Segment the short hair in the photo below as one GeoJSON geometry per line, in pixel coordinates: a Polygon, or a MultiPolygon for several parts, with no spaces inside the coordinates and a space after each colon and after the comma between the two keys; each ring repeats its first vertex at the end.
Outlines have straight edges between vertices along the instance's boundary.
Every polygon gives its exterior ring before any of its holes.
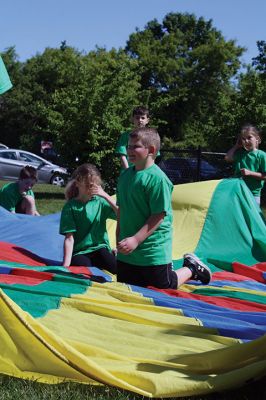
{"type": "Polygon", "coordinates": [[[96,166],[92,164],[88,163],[84,163],[77,168],[72,175],[72,177],[70,181],[67,185],[65,191],[65,196],[67,200],[71,199],[77,196],[78,196],[78,189],[76,185],[76,182],[82,182],[89,183],[87,184],[93,183],[97,185],[102,185],[102,181],[100,173],[96,166]]]}
{"type": "Polygon", "coordinates": [[[148,147],[152,145],[153,146],[155,147],[157,153],[160,149],[160,137],[156,129],[147,127],[139,127],[141,128],[137,128],[130,133],[129,137],[133,139],[137,139],[141,141],[143,145],[148,147]]]}
{"type": "Polygon", "coordinates": [[[38,173],[36,168],[26,165],[28,166],[23,167],[20,172],[19,177],[20,180],[27,179],[32,179],[36,181],[37,182],[38,177],[38,173]]]}
{"type": "Polygon", "coordinates": [[[132,114],[133,117],[139,115],[146,115],[149,119],[149,109],[147,107],[143,106],[138,106],[134,108],[132,114]]]}
{"type": "Polygon", "coordinates": [[[258,138],[260,142],[261,140],[261,133],[257,128],[257,127],[253,125],[248,123],[248,124],[243,125],[240,132],[240,136],[243,136],[245,134],[251,133],[258,138]]]}

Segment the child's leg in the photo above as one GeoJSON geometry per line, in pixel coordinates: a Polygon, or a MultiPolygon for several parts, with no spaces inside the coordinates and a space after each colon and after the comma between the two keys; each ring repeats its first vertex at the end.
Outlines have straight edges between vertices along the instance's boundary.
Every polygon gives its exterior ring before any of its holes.
{"type": "Polygon", "coordinates": [[[91,258],[90,260],[89,254],[79,254],[81,255],[76,255],[72,257],[71,264],[71,265],[76,266],[82,266],[91,267],[92,265],[91,258]]]}
{"type": "Polygon", "coordinates": [[[211,277],[212,275],[210,270],[196,255],[192,253],[189,253],[184,255],[184,257],[183,268],[180,269],[176,271],[178,278],[178,286],[179,286],[184,283],[188,280],[190,279],[197,280],[201,281],[203,284],[207,284],[211,281],[211,277]]]}
{"type": "Polygon", "coordinates": [[[179,269],[175,271],[175,272],[177,276],[177,285],[178,287],[186,282],[192,278],[192,272],[189,268],[185,267],[183,267],[179,269]]]}
{"type": "Polygon", "coordinates": [[[126,263],[118,260],[117,263],[117,282],[123,282],[129,284],[143,287],[152,286],[161,289],[177,289],[177,275],[172,269],[172,263],[162,265],[152,266],[138,266],[126,263]]]}
{"type": "Polygon", "coordinates": [[[36,209],[35,200],[31,195],[30,197],[29,195],[24,197],[20,204],[21,213],[29,215],[35,215],[36,209]]]}
{"type": "Polygon", "coordinates": [[[114,254],[110,252],[107,248],[102,248],[92,253],[91,257],[92,263],[95,266],[101,269],[104,269],[112,273],[112,274],[116,274],[117,270],[116,261],[114,254]]]}

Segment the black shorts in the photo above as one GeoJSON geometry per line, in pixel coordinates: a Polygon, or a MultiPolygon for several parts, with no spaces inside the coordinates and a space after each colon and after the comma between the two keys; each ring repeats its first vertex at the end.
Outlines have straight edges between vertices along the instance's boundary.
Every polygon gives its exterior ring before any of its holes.
{"type": "Polygon", "coordinates": [[[177,277],[176,273],[172,270],[172,263],[162,265],[150,266],[138,266],[122,262],[123,261],[117,261],[117,281],[125,283],[144,287],[151,286],[162,289],[166,289],[169,288],[173,289],[177,289],[178,283],[177,277]]]}
{"type": "Polygon", "coordinates": [[[89,253],[76,255],[73,256],[71,261],[71,265],[78,266],[85,266],[90,267],[94,266],[99,268],[100,269],[105,269],[113,274],[116,274],[116,259],[112,252],[111,252],[106,248],[102,248],[100,249],[89,253]]]}

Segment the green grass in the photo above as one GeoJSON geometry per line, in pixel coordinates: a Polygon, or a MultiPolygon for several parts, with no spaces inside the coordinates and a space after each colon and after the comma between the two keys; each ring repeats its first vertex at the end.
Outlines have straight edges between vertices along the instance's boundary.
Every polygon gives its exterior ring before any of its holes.
{"type": "Polygon", "coordinates": [[[36,204],[37,209],[41,215],[45,215],[55,213],[61,211],[65,202],[64,192],[64,188],[59,187],[54,185],[44,184],[36,184],[33,189],[35,194],[36,204]]]}
{"type": "MultiPolygon", "coordinates": [[[[35,382],[18,379],[6,376],[0,376],[0,400],[57,400],[61,399],[68,400],[139,400],[144,399],[144,397],[110,387],[104,386],[92,386],[70,383],[65,383],[58,385],[48,385],[35,382]]],[[[236,390],[203,396],[187,397],[186,400],[256,400],[261,400],[266,399],[266,377],[257,382],[236,390]]],[[[54,213],[60,211],[64,204],[64,189],[53,185],[38,184],[34,186],[34,191],[36,199],[37,208],[42,215],[54,213]]],[[[7,182],[1,181],[0,180],[0,188],[7,182]]],[[[264,215],[266,215],[266,209],[264,209],[264,215]]]]}
{"type": "MultiPolygon", "coordinates": [[[[143,400],[148,398],[111,387],[105,386],[92,386],[73,383],[64,383],[57,385],[50,385],[3,376],[0,376],[0,400],[57,400],[61,399],[68,400],[143,400]]],[[[210,394],[183,398],[177,398],[180,400],[239,400],[262,400],[266,399],[266,378],[236,390],[210,394]]]]}

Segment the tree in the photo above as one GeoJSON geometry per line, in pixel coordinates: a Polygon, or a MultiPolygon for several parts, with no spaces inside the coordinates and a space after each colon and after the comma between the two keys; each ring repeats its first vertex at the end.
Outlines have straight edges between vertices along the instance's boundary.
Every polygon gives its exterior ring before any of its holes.
{"type": "Polygon", "coordinates": [[[252,59],[252,64],[255,68],[257,71],[262,72],[265,74],[266,72],[266,42],[264,41],[257,41],[257,46],[259,51],[259,55],[256,57],[252,59]]]}
{"type": "Polygon", "coordinates": [[[127,54],[138,61],[141,75],[142,89],[150,93],[149,103],[157,121],[161,135],[173,138],[186,143],[187,134],[192,121],[196,121],[197,130],[194,134],[194,143],[199,139],[205,143],[211,140],[204,131],[206,117],[214,111],[218,93],[222,92],[224,87],[226,93],[230,80],[236,73],[240,65],[239,59],[244,49],[235,45],[233,40],[226,41],[220,32],[213,27],[211,20],[206,21],[202,18],[197,19],[194,15],[189,14],[171,13],[166,15],[161,25],[157,20],[150,21],[143,31],[138,30],[129,37],[126,48],[127,54]]]}

